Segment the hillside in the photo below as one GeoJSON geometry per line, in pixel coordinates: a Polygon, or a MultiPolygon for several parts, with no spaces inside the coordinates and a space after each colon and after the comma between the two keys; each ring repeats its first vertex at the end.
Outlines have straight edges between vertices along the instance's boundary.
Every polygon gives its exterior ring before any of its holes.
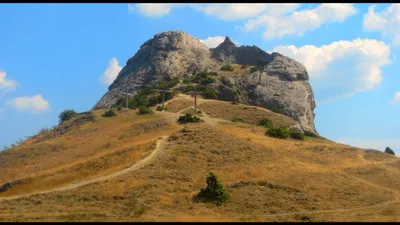
{"type": "Polygon", "coordinates": [[[255,124],[261,119],[270,119],[275,126],[291,126],[297,122],[291,117],[260,107],[199,98],[198,103],[199,116],[204,122],[183,125],[176,122],[179,116],[193,109],[193,97],[181,94],[166,103],[166,111],[145,115],[137,115],[136,110],[120,109],[115,117],[101,117],[105,109],[94,110],[64,122],[55,129],[33,137],[12,149],[0,152],[0,185],[17,180],[21,181],[5,191],[0,192],[0,221],[400,221],[400,158],[374,150],[366,150],[336,143],[324,138],[308,137],[304,140],[272,138],[264,134],[267,129],[255,124]],[[195,197],[206,184],[206,178],[209,172],[215,172],[229,193],[229,199],[221,205],[199,201],[195,197]]]}

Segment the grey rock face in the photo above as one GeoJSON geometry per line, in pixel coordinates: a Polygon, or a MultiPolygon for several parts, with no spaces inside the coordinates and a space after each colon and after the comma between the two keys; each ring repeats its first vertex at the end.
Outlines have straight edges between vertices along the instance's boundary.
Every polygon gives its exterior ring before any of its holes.
{"type": "Polygon", "coordinates": [[[141,46],[139,51],[130,59],[118,75],[115,81],[110,85],[109,90],[93,108],[111,107],[121,96],[120,91],[134,93],[151,81],[161,79],[166,76],[171,77],[177,76],[184,77],[206,69],[219,72],[221,67],[227,63],[231,63],[254,66],[258,68],[254,73],[243,72],[238,76],[220,76],[217,82],[218,99],[228,101],[237,101],[247,104],[254,105],[276,110],[297,120],[299,129],[316,132],[314,124],[314,112],[315,104],[313,92],[309,83],[309,76],[304,66],[292,59],[277,53],[270,54],[255,46],[236,46],[228,36],[225,41],[215,48],[209,49],[196,38],[181,31],[169,31],[156,35],[141,46]]]}

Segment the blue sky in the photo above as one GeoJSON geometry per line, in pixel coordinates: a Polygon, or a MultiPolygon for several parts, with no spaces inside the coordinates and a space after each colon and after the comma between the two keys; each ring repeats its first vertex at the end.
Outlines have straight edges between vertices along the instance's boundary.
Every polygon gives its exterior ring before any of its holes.
{"type": "Polygon", "coordinates": [[[383,150],[387,145],[400,154],[400,67],[397,61],[400,51],[400,4],[187,4],[0,4],[0,147],[14,143],[17,139],[37,133],[41,128],[57,125],[59,113],[65,109],[74,109],[78,111],[88,111],[106,92],[109,84],[130,57],[134,55],[142,43],[151,38],[157,33],[170,30],[182,30],[198,38],[211,47],[216,47],[227,35],[239,45],[256,45],[268,52],[276,51],[293,58],[304,64],[309,73],[317,104],[316,113],[316,127],[320,134],[332,140],[361,147],[383,150]]]}

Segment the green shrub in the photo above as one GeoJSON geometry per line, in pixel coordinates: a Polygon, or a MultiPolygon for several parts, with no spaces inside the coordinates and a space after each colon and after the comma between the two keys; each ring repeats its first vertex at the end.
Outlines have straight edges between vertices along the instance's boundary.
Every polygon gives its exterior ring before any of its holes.
{"type": "Polygon", "coordinates": [[[221,203],[225,202],[228,198],[228,193],[225,189],[222,183],[214,173],[210,172],[206,179],[207,187],[201,189],[199,194],[197,196],[202,197],[206,199],[206,200],[215,201],[219,203],[221,203]]]}
{"type": "Polygon", "coordinates": [[[272,128],[273,126],[273,124],[271,120],[269,119],[261,119],[263,120],[259,120],[257,124],[257,125],[262,126],[266,128],[272,128]]]}
{"type": "Polygon", "coordinates": [[[163,109],[162,105],[158,105],[160,106],[157,106],[156,111],[162,111],[163,109]]]}
{"type": "Polygon", "coordinates": [[[279,108],[275,107],[274,107],[270,110],[273,112],[281,114],[282,112],[279,108]]]}
{"type": "Polygon", "coordinates": [[[268,136],[278,138],[285,139],[290,137],[290,130],[286,127],[272,127],[267,130],[266,133],[268,136]]]}
{"type": "Polygon", "coordinates": [[[195,116],[190,115],[192,114],[187,113],[186,115],[182,116],[179,117],[178,122],[179,123],[183,124],[188,123],[197,123],[201,121],[199,117],[195,116]]]}
{"type": "Polygon", "coordinates": [[[64,110],[64,111],[60,113],[59,118],[60,123],[61,123],[70,119],[76,116],[77,115],[79,114],[74,110],[64,110]]]}
{"type": "Polygon", "coordinates": [[[234,105],[240,104],[236,101],[234,101],[232,102],[230,103],[234,105]]]}
{"type": "Polygon", "coordinates": [[[140,115],[151,114],[153,113],[151,109],[147,107],[142,107],[144,106],[140,107],[138,113],[136,114],[140,115]]]}
{"type": "Polygon", "coordinates": [[[307,131],[304,131],[304,135],[310,137],[319,138],[320,136],[313,132],[309,131],[305,130],[307,131]]]}
{"type": "Polygon", "coordinates": [[[222,72],[223,71],[233,71],[233,66],[232,68],[231,64],[227,64],[221,67],[222,72]]]}
{"type": "Polygon", "coordinates": [[[290,129],[290,136],[292,139],[303,140],[305,139],[305,136],[300,130],[296,129],[290,129]]]}
{"type": "Polygon", "coordinates": [[[395,155],[394,151],[390,148],[388,147],[386,147],[385,152],[385,153],[393,155],[395,155]]]}
{"type": "Polygon", "coordinates": [[[148,99],[148,106],[155,106],[155,105],[160,103],[162,100],[162,99],[160,101],[160,97],[162,98],[162,96],[158,95],[157,96],[153,96],[148,99]]]}
{"type": "Polygon", "coordinates": [[[250,73],[256,72],[257,71],[257,67],[254,67],[254,66],[250,68],[250,73]]]}
{"type": "Polygon", "coordinates": [[[216,91],[212,88],[206,87],[205,92],[205,97],[208,98],[215,99],[217,95],[216,91]]]}
{"type": "Polygon", "coordinates": [[[104,117],[112,117],[117,115],[115,111],[112,109],[109,110],[103,113],[105,114],[101,115],[104,117]]]}
{"type": "Polygon", "coordinates": [[[205,77],[207,78],[203,78],[200,83],[204,85],[211,84],[209,83],[214,83],[215,81],[215,79],[211,77],[205,77]]]}

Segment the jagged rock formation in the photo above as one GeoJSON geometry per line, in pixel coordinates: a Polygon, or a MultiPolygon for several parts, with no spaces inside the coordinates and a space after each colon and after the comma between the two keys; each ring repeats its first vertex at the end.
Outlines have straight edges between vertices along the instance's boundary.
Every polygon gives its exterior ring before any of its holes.
{"type": "Polygon", "coordinates": [[[218,99],[229,101],[235,100],[247,104],[260,106],[278,111],[299,121],[298,128],[315,132],[314,119],[314,112],[315,104],[313,92],[309,83],[309,76],[304,66],[292,59],[277,53],[270,54],[255,46],[236,46],[228,36],[225,41],[215,48],[209,49],[196,38],[181,31],[168,31],[156,35],[141,46],[139,51],[130,59],[118,75],[115,81],[110,85],[109,90],[93,108],[111,107],[121,96],[120,91],[135,93],[142,87],[152,81],[174,76],[185,77],[205,69],[219,72],[221,67],[228,63],[254,66],[258,70],[243,72],[239,71],[240,76],[229,76],[221,75],[214,86],[218,92],[218,99]]]}

